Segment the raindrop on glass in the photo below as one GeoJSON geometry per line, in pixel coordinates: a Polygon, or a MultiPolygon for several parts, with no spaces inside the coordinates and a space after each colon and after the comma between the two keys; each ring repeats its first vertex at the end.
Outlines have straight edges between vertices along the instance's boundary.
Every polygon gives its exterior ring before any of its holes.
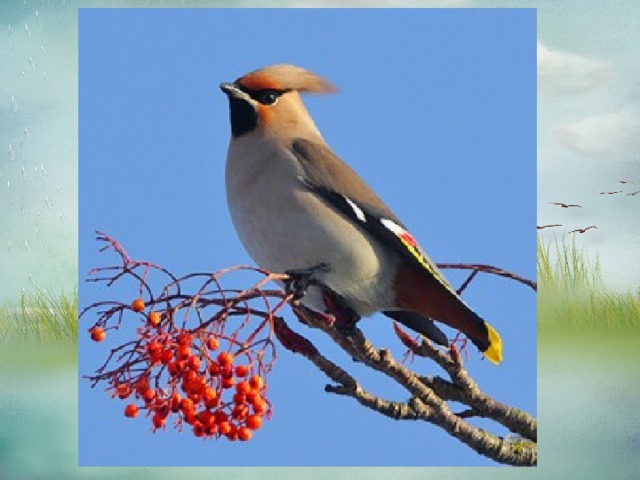
{"type": "Polygon", "coordinates": [[[15,158],[15,151],[12,145],[13,144],[9,144],[8,151],[9,158],[10,160],[14,160],[15,158]]]}
{"type": "Polygon", "coordinates": [[[32,56],[29,56],[29,64],[30,64],[32,68],[36,68],[37,67],[37,63],[33,60],[32,56]]]}
{"type": "Polygon", "coordinates": [[[40,169],[42,173],[45,177],[48,177],[48,170],[43,166],[45,165],[41,164],[40,169]]]}
{"type": "Polygon", "coordinates": [[[7,188],[10,189],[10,180],[7,180],[7,188]]]}
{"type": "Polygon", "coordinates": [[[18,104],[14,96],[12,94],[11,99],[11,104],[12,110],[15,114],[18,110],[18,104]]]}
{"type": "Polygon", "coordinates": [[[12,247],[11,240],[8,241],[7,252],[10,263],[11,264],[13,264],[12,247]]]}
{"type": "Polygon", "coordinates": [[[31,37],[31,31],[29,27],[28,28],[28,24],[25,24],[25,30],[28,36],[31,37]]]}
{"type": "Polygon", "coordinates": [[[31,137],[30,136],[30,132],[28,128],[26,127],[25,126],[23,134],[25,138],[31,137]]]}
{"type": "Polygon", "coordinates": [[[39,13],[37,8],[35,13],[37,22],[43,32],[45,30],[40,20],[39,13]]]}
{"type": "Polygon", "coordinates": [[[61,189],[59,185],[58,186],[57,184],[56,189],[59,195],[60,193],[61,195],[61,189]]]}
{"type": "Polygon", "coordinates": [[[43,269],[44,271],[45,268],[44,264],[41,260],[40,265],[41,269],[43,269]]]}
{"type": "Polygon", "coordinates": [[[36,222],[36,236],[41,246],[43,247],[45,246],[43,241],[40,235],[39,228],[36,222]]]}
{"type": "Polygon", "coordinates": [[[31,253],[32,251],[30,246],[28,242],[28,240],[25,240],[24,246],[25,244],[25,250],[26,248],[27,252],[31,253]]]}
{"type": "Polygon", "coordinates": [[[22,165],[22,176],[24,181],[27,181],[27,175],[26,170],[24,165],[22,165]]]}
{"type": "Polygon", "coordinates": [[[26,75],[25,71],[22,71],[22,76],[25,78],[27,78],[27,73],[26,75]]]}
{"type": "Polygon", "coordinates": [[[65,223],[66,223],[66,218],[61,210],[59,213],[59,217],[62,222],[65,223]]]}
{"type": "Polygon", "coordinates": [[[31,273],[29,273],[29,279],[32,284],[36,285],[35,281],[31,273]]]}
{"type": "Polygon", "coordinates": [[[13,44],[11,32],[11,24],[10,23],[8,27],[8,31],[7,35],[9,40],[10,48],[14,49],[13,48],[13,44]]]}
{"type": "Polygon", "coordinates": [[[48,76],[46,72],[43,72],[43,76],[45,81],[48,83],[50,82],[49,76],[48,76]]]}
{"type": "Polygon", "coordinates": [[[53,206],[52,202],[51,201],[48,196],[45,196],[45,202],[48,207],[48,208],[52,208],[53,206]]]}
{"type": "Polygon", "coordinates": [[[41,50],[43,54],[46,54],[46,51],[44,45],[41,45],[41,50]]]}

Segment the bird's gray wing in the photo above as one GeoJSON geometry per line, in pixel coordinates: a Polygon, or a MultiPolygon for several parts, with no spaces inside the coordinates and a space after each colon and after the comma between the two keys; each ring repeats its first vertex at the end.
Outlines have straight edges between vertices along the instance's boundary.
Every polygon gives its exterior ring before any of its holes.
{"type": "Polygon", "coordinates": [[[333,208],[337,210],[379,241],[418,268],[425,270],[437,279],[449,290],[455,294],[455,292],[424,251],[402,223],[359,175],[331,151],[327,146],[304,139],[296,139],[291,143],[290,151],[297,158],[302,170],[301,180],[305,186],[320,197],[333,208]]]}

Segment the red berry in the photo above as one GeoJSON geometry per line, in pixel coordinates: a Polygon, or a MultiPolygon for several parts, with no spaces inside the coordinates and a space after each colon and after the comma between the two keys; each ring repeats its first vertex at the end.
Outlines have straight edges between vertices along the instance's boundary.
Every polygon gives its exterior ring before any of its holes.
{"type": "Polygon", "coordinates": [[[207,408],[212,408],[216,407],[219,403],[219,399],[217,394],[215,390],[210,387],[206,387],[202,395],[202,398],[207,408]]]}
{"type": "Polygon", "coordinates": [[[174,392],[171,397],[169,401],[169,406],[172,412],[177,412],[180,410],[182,397],[181,396],[178,392],[174,392]]]}
{"type": "Polygon", "coordinates": [[[193,423],[193,432],[196,437],[201,437],[205,435],[205,430],[203,425],[200,421],[196,421],[194,422],[193,423]]]}
{"type": "Polygon", "coordinates": [[[228,366],[232,365],[234,358],[232,354],[228,352],[222,352],[218,355],[217,359],[218,363],[222,366],[228,366]]]}
{"type": "Polygon", "coordinates": [[[252,430],[257,430],[262,424],[262,417],[259,415],[251,415],[247,417],[245,422],[247,427],[251,429],[252,430]]]}
{"type": "Polygon", "coordinates": [[[251,439],[253,433],[252,430],[246,427],[240,427],[237,431],[238,438],[242,441],[247,441],[251,439]]]}
{"type": "Polygon", "coordinates": [[[237,405],[233,408],[232,412],[232,416],[233,418],[238,420],[242,420],[246,418],[248,414],[248,407],[245,405],[237,405]]]}
{"type": "Polygon", "coordinates": [[[120,399],[125,399],[129,397],[132,392],[132,389],[130,384],[123,383],[117,385],[115,390],[117,395],[120,399]]]}
{"type": "Polygon", "coordinates": [[[171,362],[173,358],[173,354],[172,350],[168,349],[164,349],[166,350],[163,350],[160,356],[160,360],[163,364],[167,365],[171,362]]]}
{"type": "Polygon", "coordinates": [[[93,327],[90,331],[90,335],[92,340],[96,342],[101,342],[105,339],[106,335],[106,334],[103,328],[99,327],[93,327]]]}
{"type": "Polygon", "coordinates": [[[176,359],[180,360],[184,360],[188,359],[191,355],[191,348],[186,343],[185,345],[181,345],[177,348],[176,353],[176,359]]]}
{"type": "Polygon", "coordinates": [[[207,340],[206,344],[208,349],[212,351],[213,351],[219,348],[219,343],[218,339],[213,336],[210,336],[207,340]]]}
{"type": "Polygon", "coordinates": [[[220,367],[217,363],[212,361],[209,365],[208,370],[210,375],[214,377],[219,375],[220,373],[220,367]]]}
{"type": "Polygon", "coordinates": [[[126,417],[131,418],[136,418],[139,413],[139,407],[134,404],[128,404],[125,408],[124,413],[126,417]]]}
{"type": "Polygon", "coordinates": [[[138,313],[142,312],[145,308],[145,303],[143,299],[141,298],[137,298],[131,303],[131,307],[133,311],[138,313]]]}
{"type": "Polygon", "coordinates": [[[264,414],[267,410],[267,402],[260,398],[258,399],[252,403],[253,410],[256,414],[260,415],[264,414]]]}
{"type": "Polygon", "coordinates": [[[183,331],[178,335],[178,339],[177,340],[179,345],[182,346],[189,346],[192,342],[192,336],[190,333],[183,331]]]}
{"type": "Polygon", "coordinates": [[[249,371],[249,367],[245,365],[237,365],[235,369],[235,375],[238,377],[245,377],[247,376],[249,371]]]}
{"type": "Polygon", "coordinates": [[[149,388],[142,393],[142,397],[145,402],[150,402],[155,399],[156,395],[156,394],[155,390],[149,388]]]}
{"type": "Polygon", "coordinates": [[[218,428],[219,432],[223,435],[228,435],[232,430],[232,426],[229,422],[225,421],[219,422],[218,428]]]}
{"type": "Polygon", "coordinates": [[[148,316],[148,324],[153,327],[157,327],[160,323],[161,319],[161,315],[157,312],[150,312],[148,316]]]}
{"type": "Polygon", "coordinates": [[[187,398],[182,398],[180,402],[180,407],[184,414],[188,411],[194,411],[195,407],[194,403],[191,399],[187,398]]]}
{"type": "Polygon", "coordinates": [[[249,384],[249,383],[245,381],[241,381],[236,385],[236,389],[237,393],[245,395],[251,392],[252,388],[249,384]]]}
{"type": "Polygon", "coordinates": [[[190,355],[192,356],[189,356],[187,362],[187,366],[191,369],[196,371],[200,369],[201,362],[199,357],[194,355],[190,355]]]}
{"type": "Polygon", "coordinates": [[[249,381],[249,384],[253,389],[258,390],[263,386],[263,381],[261,377],[257,375],[253,375],[249,381]]]}
{"type": "Polygon", "coordinates": [[[166,418],[160,415],[156,414],[155,413],[152,420],[153,424],[156,429],[160,428],[164,426],[166,422],[166,418]]]}

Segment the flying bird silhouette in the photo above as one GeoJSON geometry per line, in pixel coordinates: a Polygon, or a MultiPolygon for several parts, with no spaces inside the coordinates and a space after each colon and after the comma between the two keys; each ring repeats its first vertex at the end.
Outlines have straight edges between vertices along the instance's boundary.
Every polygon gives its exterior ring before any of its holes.
{"type": "Polygon", "coordinates": [[[632,192],[627,194],[627,196],[634,196],[639,193],[640,193],[640,189],[639,191],[632,192]]]}
{"type": "Polygon", "coordinates": [[[608,195],[620,193],[623,191],[615,191],[611,192],[600,192],[601,195],[606,194],[608,195]]]}
{"type": "Polygon", "coordinates": [[[618,180],[619,183],[626,184],[630,184],[635,182],[630,181],[618,180]]]}
{"type": "Polygon", "coordinates": [[[567,233],[584,233],[588,230],[593,228],[597,229],[598,227],[594,225],[581,229],[576,229],[569,232],[567,233]]]}
{"type": "Polygon", "coordinates": [[[537,226],[537,228],[538,230],[547,228],[554,227],[563,226],[560,224],[551,224],[547,225],[537,226]]]}
{"type": "Polygon", "coordinates": [[[555,205],[561,206],[563,208],[575,207],[582,208],[581,205],[575,204],[567,204],[559,202],[550,202],[550,204],[555,205]]]}

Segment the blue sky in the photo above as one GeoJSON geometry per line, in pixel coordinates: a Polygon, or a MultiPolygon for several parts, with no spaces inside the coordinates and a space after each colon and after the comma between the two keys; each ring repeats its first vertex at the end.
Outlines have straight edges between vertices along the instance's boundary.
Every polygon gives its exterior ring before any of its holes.
{"type": "MultiPolygon", "coordinates": [[[[376,189],[437,262],[476,262],[496,265],[535,278],[536,169],[535,14],[533,10],[174,10],[103,9],[79,12],[79,169],[80,183],[79,246],[80,306],[103,298],[129,299],[130,290],[100,288],[81,281],[92,267],[109,264],[114,258],[98,253],[93,230],[105,230],[123,243],[132,257],[154,261],[177,273],[211,271],[250,260],[237,239],[226,208],[223,175],[229,132],[227,102],[216,86],[260,66],[281,62],[298,64],[329,78],[341,90],[333,96],[307,98],[307,105],[329,144],[376,189]]],[[[364,409],[351,400],[323,393],[327,380],[304,359],[282,351],[269,382],[274,415],[248,444],[210,443],[171,431],[150,436],[147,421],[123,419],[120,404],[80,378],[80,465],[485,465],[492,464],[430,425],[394,422],[364,409]]],[[[500,331],[505,345],[505,362],[497,368],[472,351],[468,367],[483,388],[500,400],[535,413],[536,385],[535,295],[521,285],[486,276],[475,281],[464,298],[500,331]]],[[[291,320],[292,324],[377,394],[401,401],[407,394],[354,365],[316,332],[310,332],[291,320]]],[[[376,317],[361,321],[363,331],[381,347],[390,346],[397,357],[403,352],[387,320],[376,317]]],[[[106,355],[108,344],[97,346],[89,342],[81,324],[79,375],[90,373],[106,355]]],[[[434,367],[418,361],[414,366],[429,374],[434,367]]],[[[464,277],[451,274],[450,280],[457,285],[464,277]]]]}

